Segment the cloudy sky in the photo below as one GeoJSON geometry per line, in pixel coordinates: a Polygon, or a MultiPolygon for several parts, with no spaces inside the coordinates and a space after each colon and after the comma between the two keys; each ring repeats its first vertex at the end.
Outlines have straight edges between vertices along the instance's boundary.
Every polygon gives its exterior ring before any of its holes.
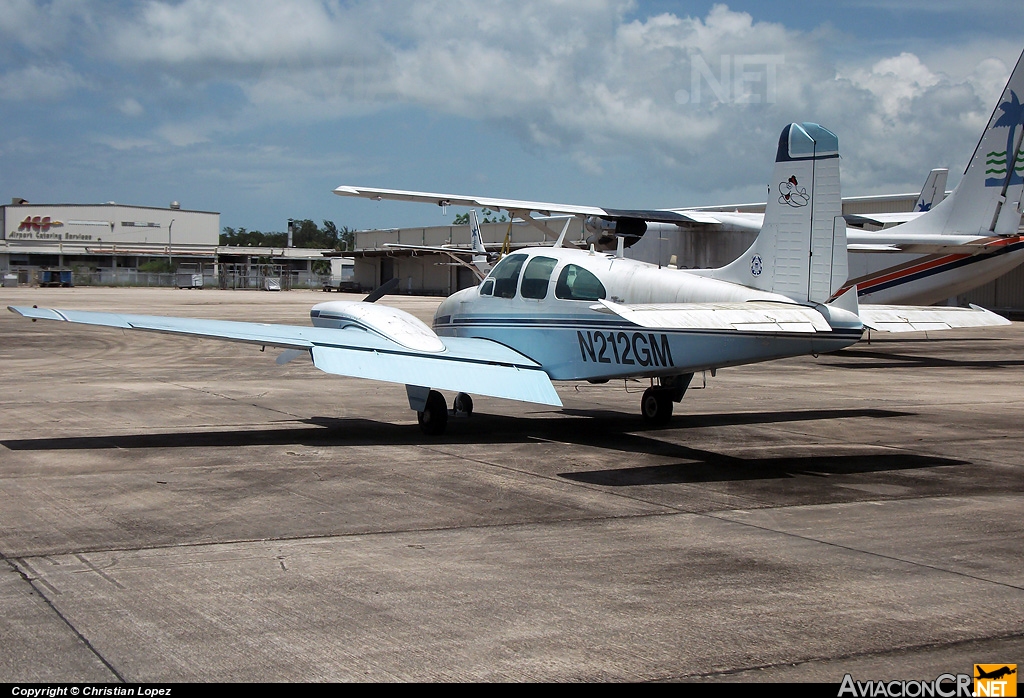
{"type": "Polygon", "coordinates": [[[948,166],[956,183],[1013,65],[1024,48],[1024,4],[1017,0],[837,0],[833,2],[689,2],[594,0],[504,1],[164,0],[4,0],[0,27],[0,196],[42,203],[120,202],[161,207],[176,199],[186,208],[220,211],[222,226],[282,231],[288,218],[328,219],[355,228],[443,224],[455,215],[429,206],[338,198],[329,192],[340,183],[627,208],[713,204],[763,200],[778,134],[791,121],[817,121],[840,135],[845,195],[916,191],[931,167],[948,166]]]}

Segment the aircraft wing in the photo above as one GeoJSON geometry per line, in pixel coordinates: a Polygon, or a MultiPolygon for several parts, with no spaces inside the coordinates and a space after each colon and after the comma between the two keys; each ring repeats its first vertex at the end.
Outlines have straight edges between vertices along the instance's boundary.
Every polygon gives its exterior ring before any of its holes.
{"type": "Polygon", "coordinates": [[[897,252],[921,254],[992,253],[1000,248],[991,244],[1000,239],[990,236],[962,234],[899,233],[900,228],[878,231],[864,231],[847,228],[848,249],[866,252],[897,252]]]}
{"type": "Polygon", "coordinates": [[[472,256],[482,254],[470,248],[457,248],[437,246],[416,245],[397,243],[384,243],[382,246],[386,248],[406,250],[427,252],[452,255],[461,255],[472,256]]]}
{"type": "Polygon", "coordinates": [[[620,304],[602,299],[593,309],[615,314],[642,327],[670,329],[700,329],[733,330],[739,332],[830,332],[832,328],[822,314],[812,308],[800,305],[766,301],[715,303],[620,304]]]}
{"type": "Polygon", "coordinates": [[[541,225],[533,215],[548,216],[563,214],[609,218],[633,218],[656,222],[685,223],[699,222],[718,223],[716,215],[699,211],[681,210],[671,210],[617,209],[541,202],[425,192],[360,187],[343,185],[333,190],[336,195],[365,198],[373,200],[392,200],[435,204],[441,206],[485,207],[494,210],[504,210],[517,217],[541,225]]]}
{"type": "Polygon", "coordinates": [[[1009,325],[1010,321],[999,315],[972,304],[969,308],[941,306],[907,306],[866,304],[859,306],[859,314],[865,326],[876,331],[895,332],[931,331],[962,328],[1009,325]]]}
{"type": "Polygon", "coordinates": [[[759,231],[763,225],[764,213],[736,212],[696,209],[675,209],[672,211],[685,217],[688,222],[713,226],[722,226],[754,231],[759,231]]]}
{"type": "Polygon", "coordinates": [[[275,347],[309,352],[315,366],[327,373],[559,406],[561,402],[548,376],[536,362],[503,345],[484,339],[444,337],[440,340],[443,347],[433,351],[410,348],[380,334],[356,327],[342,329],[187,318],[9,306],[9,310],[30,319],[54,320],[89,325],[181,335],[275,347]]]}
{"type": "Polygon", "coordinates": [[[866,223],[870,223],[881,226],[888,224],[898,224],[905,223],[920,216],[924,212],[895,212],[891,213],[851,214],[843,214],[846,221],[853,225],[862,225],[866,223]]]}

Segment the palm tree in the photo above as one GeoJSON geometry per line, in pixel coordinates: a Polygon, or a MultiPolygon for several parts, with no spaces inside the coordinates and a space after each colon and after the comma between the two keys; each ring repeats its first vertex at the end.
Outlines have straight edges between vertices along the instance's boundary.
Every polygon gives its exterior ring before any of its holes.
{"type": "Polygon", "coordinates": [[[1020,124],[1024,124],[1024,106],[1020,102],[1016,94],[1011,89],[1011,99],[1000,104],[999,109],[1003,112],[992,126],[999,127],[1005,126],[1009,128],[1007,139],[1006,158],[1006,165],[1008,172],[1008,185],[1020,182],[1020,176],[1016,175],[1014,157],[1016,153],[1014,148],[1016,127],[1020,124]]]}

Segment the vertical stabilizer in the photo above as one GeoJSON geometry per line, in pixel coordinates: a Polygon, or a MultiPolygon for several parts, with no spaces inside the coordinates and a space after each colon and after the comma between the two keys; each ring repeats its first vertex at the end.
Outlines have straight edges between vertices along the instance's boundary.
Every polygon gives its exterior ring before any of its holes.
{"type": "Polygon", "coordinates": [[[915,205],[914,212],[926,212],[939,203],[945,198],[948,175],[948,169],[944,168],[938,168],[930,171],[928,176],[915,205]]]}
{"type": "Polygon", "coordinates": [[[1021,151],[1024,132],[1024,57],[1022,53],[1000,97],[964,174],[954,191],[925,215],[900,226],[900,231],[910,233],[1000,235],[1016,235],[1021,221],[1024,186],[1024,158],[1021,151]]]}
{"type": "Polygon", "coordinates": [[[478,276],[482,279],[490,271],[491,265],[488,258],[487,252],[482,240],[482,236],[476,210],[471,208],[469,212],[471,235],[471,245],[474,253],[471,261],[473,266],[478,272],[478,276]]]}
{"type": "Polygon", "coordinates": [[[471,245],[474,253],[486,256],[487,252],[482,240],[482,236],[476,211],[475,209],[470,209],[469,215],[470,217],[471,239],[471,245]]]}
{"type": "Polygon", "coordinates": [[[846,280],[848,274],[845,221],[842,216],[839,170],[838,140],[835,134],[814,123],[794,124],[783,129],[779,142],[774,173],[770,186],[763,226],[755,241],[746,253],[730,264],[709,274],[714,278],[784,295],[799,302],[824,303],[846,280]]]}

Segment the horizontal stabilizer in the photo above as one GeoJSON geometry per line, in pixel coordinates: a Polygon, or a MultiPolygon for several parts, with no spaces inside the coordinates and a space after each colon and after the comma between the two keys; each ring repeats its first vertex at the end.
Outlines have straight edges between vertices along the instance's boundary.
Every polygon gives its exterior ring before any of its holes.
{"type": "Polygon", "coordinates": [[[827,320],[813,308],[792,304],[765,302],[638,304],[626,305],[600,300],[600,305],[591,308],[613,313],[644,328],[679,329],[731,330],[739,332],[799,332],[803,333],[828,332],[832,330],[827,320]]]}
{"type": "Polygon", "coordinates": [[[875,331],[896,332],[932,331],[959,328],[1010,325],[1010,321],[999,315],[974,305],[968,307],[873,305],[861,305],[859,309],[861,319],[865,326],[875,331]]]}

